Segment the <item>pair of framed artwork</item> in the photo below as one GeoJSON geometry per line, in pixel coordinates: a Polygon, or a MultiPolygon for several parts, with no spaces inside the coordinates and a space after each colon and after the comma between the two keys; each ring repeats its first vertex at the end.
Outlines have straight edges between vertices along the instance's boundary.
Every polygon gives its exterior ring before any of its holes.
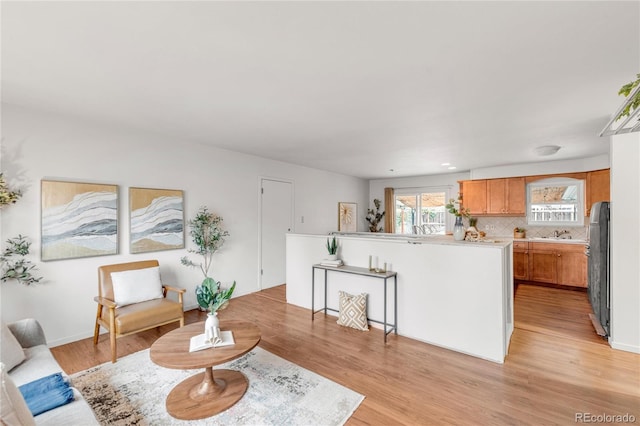
{"type": "MultiPolygon", "coordinates": [[[[41,180],[41,255],[43,261],[118,254],[118,189],[117,185],[41,180]]],[[[130,187],[129,192],[129,231],[130,253],[139,253],[184,248],[184,200],[183,191],[177,190],[142,188],[130,187]]]]}

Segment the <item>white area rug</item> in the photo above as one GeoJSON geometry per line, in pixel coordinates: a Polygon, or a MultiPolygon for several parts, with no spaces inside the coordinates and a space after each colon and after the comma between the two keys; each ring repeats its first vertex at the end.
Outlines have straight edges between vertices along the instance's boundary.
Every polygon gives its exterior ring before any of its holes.
{"type": "Polygon", "coordinates": [[[173,418],[166,411],[165,405],[166,397],[177,383],[204,370],[179,370],[167,369],[156,365],[150,359],[148,349],[119,359],[115,364],[109,362],[71,376],[73,385],[82,393],[92,407],[99,421],[106,425],[307,425],[343,425],[364,399],[362,395],[257,347],[243,357],[214,368],[224,368],[241,371],[249,381],[249,388],[241,400],[229,409],[211,418],[194,421],[184,421],[173,418]]]}

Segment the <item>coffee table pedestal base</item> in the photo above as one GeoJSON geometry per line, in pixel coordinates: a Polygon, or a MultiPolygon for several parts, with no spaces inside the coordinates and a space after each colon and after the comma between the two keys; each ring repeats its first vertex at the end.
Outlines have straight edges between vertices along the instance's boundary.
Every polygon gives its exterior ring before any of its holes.
{"type": "Polygon", "coordinates": [[[215,371],[215,379],[213,375],[213,370],[210,366],[203,373],[197,374],[179,383],[169,394],[166,401],[166,407],[169,414],[175,418],[183,420],[193,420],[206,418],[218,414],[231,407],[241,399],[248,387],[248,382],[245,376],[238,371],[221,369],[215,371]]]}

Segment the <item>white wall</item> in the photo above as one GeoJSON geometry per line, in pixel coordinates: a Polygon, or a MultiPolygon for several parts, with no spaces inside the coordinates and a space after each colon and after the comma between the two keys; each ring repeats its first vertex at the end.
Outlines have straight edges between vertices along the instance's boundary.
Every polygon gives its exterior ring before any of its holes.
{"type": "Polygon", "coordinates": [[[611,262],[610,267],[611,285],[610,289],[611,299],[611,328],[610,345],[615,348],[640,353],[640,229],[638,225],[640,208],[640,133],[632,133],[612,137],[611,146],[611,251],[611,262]]]}
{"type": "MultiPolygon", "coordinates": [[[[236,296],[259,290],[258,182],[261,176],[293,180],[295,191],[295,232],[324,233],[337,230],[337,202],[356,201],[359,208],[359,230],[366,230],[364,218],[368,199],[368,183],[364,180],[218,149],[158,135],[29,110],[9,105],[2,105],[2,149],[1,168],[12,184],[22,189],[24,195],[18,203],[2,210],[1,242],[22,233],[33,240],[31,260],[37,262],[42,276],[47,280],[42,284],[26,287],[11,281],[0,285],[1,319],[7,322],[26,317],[34,317],[42,323],[50,344],[56,345],[92,336],[96,306],[93,298],[97,293],[97,269],[98,265],[154,258],[159,260],[164,281],[187,289],[185,304],[188,309],[196,306],[194,288],[203,278],[199,271],[181,266],[179,258],[190,253],[183,249],[131,255],[129,249],[128,187],[184,189],[186,220],[194,216],[199,207],[205,205],[224,218],[223,226],[231,233],[222,250],[216,254],[211,276],[225,284],[237,280],[236,296]],[[40,182],[42,178],[119,185],[119,255],[40,262],[40,182]]],[[[193,247],[187,233],[187,248],[193,247]]]]}

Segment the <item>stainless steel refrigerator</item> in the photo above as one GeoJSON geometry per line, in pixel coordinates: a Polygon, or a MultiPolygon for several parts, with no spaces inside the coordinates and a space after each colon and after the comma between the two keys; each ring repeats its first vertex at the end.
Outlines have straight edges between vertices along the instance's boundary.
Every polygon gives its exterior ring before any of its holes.
{"type": "Polygon", "coordinates": [[[609,324],[610,320],[610,292],[609,269],[610,257],[609,234],[610,202],[595,202],[591,208],[589,230],[589,244],[587,249],[588,261],[588,295],[593,311],[592,319],[598,332],[597,322],[602,328],[598,334],[604,331],[606,337],[610,332],[609,324]]]}

